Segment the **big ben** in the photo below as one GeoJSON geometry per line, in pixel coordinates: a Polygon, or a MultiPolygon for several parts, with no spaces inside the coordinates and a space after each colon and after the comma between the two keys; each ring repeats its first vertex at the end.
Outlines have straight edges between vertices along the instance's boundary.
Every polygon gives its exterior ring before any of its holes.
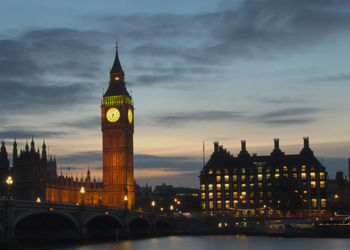
{"type": "Polygon", "coordinates": [[[124,208],[131,209],[135,202],[134,184],[133,149],[134,117],[134,110],[132,98],[126,89],[125,80],[125,76],[119,60],[118,51],[118,47],[116,47],[116,56],[110,74],[109,86],[103,97],[101,108],[101,122],[102,134],[103,156],[103,183],[104,195],[102,204],[109,207],[124,208]]]}

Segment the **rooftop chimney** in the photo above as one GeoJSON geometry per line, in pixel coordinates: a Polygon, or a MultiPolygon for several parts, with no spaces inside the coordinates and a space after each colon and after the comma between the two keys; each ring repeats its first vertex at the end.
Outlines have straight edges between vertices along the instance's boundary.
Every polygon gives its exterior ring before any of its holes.
{"type": "Polygon", "coordinates": [[[275,138],[274,141],[274,149],[277,150],[279,149],[279,138],[275,138]]]}

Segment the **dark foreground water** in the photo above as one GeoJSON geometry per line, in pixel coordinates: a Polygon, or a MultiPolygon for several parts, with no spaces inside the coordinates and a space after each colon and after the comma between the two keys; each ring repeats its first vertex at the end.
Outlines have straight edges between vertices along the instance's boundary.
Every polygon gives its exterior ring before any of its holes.
{"type": "Polygon", "coordinates": [[[168,237],[164,237],[138,240],[115,242],[117,243],[107,243],[91,245],[81,245],[72,247],[56,248],[54,249],[65,250],[146,250],[224,250],[228,249],[233,250],[305,250],[350,250],[350,239],[334,238],[274,238],[262,236],[172,236],[168,237]]]}

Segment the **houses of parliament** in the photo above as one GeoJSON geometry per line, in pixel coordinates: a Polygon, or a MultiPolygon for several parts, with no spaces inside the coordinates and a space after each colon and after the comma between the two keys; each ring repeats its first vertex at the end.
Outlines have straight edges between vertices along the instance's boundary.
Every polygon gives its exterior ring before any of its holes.
{"type": "Polygon", "coordinates": [[[91,179],[90,173],[88,170],[86,177],[80,179],[69,176],[57,175],[57,169],[56,158],[48,157],[45,142],[41,145],[41,151],[35,148],[35,143],[33,139],[30,144],[26,143],[25,148],[18,151],[16,139],[13,144],[13,156],[12,167],[10,167],[7,150],[4,142],[2,142],[0,153],[0,191],[1,197],[5,198],[9,191],[5,181],[9,175],[13,178],[13,186],[11,190],[16,200],[25,200],[80,204],[104,206],[118,208],[133,208],[135,202],[134,179],[133,146],[134,120],[134,111],[132,98],[128,92],[125,83],[125,75],[120,63],[118,53],[118,49],[116,47],[116,56],[110,74],[109,86],[102,99],[101,108],[101,118],[103,162],[103,183],[97,183],[95,179],[91,179]],[[83,186],[86,193],[82,194],[79,192],[83,186]]]}

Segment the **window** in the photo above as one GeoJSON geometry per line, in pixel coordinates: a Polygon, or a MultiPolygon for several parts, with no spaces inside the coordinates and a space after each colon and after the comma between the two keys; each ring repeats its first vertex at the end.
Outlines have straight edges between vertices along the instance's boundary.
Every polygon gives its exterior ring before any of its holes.
{"type": "Polygon", "coordinates": [[[277,167],[277,169],[275,169],[275,172],[278,173],[280,171],[277,167]]]}
{"type": "Polygon", "coordinates": [[[222,171],[218,170],[217,169],[216,174],[220,174],[221,172],[222,171]]]}
{"type": "Polygon", "coordinates": [[[201,199],[204,200],[205,200],[205,193],[201,193],[201,199]]]}
{"type": "Polygon", "coordinates": [[[325,181],[320,181],[320,188],[325,188],[325,181]]]}
{"type": "Polygon", "coordinates": [[[222,176],[218,175],[216,177],[216,182],[220,182],[221,181],[221,177],[222,176]]]}
{"type": "Polygon", "coordinates": [[[242,189],[245,189],[246,188],[246,184],[244,183],[242,183],[241,186],[242,189]]]}
{"type": "Polygon", "coordinates": [[[311,188],[316,188],[316,182],[315,181],[311,181],[311,188]]]}
{"type": "Polygon", "coordinates": [[[249,181],[254,181],[254,175],[250,175],[249,177],[249,181]]]}
{"type": "Polygon", "coordinates": [[[254,187],[254,183],[250,183],[249,185],[252,190],[254,187]]]}
{"type": "Polygon", "coordinates": [[[222,222],[218,222],[218,228],[222,228],[222,222]]]}
{"type": "Polygon", "coordinates": [[[326,199],[321,199],[321,206],[322,208],[326,208],[326,199]]]}
{"type": "Polygon", "coordinates": [[[213,209],[214,208],[213,203],[213,201],[209,201],[209,209],[213,209]]]}
{"type": "Polygon", "coordinates": [[[236,199],[238,198],[238,193],[237,192],[233,192],[233,198],[236,199]]]}
{"type": "Polygon", "coordinates": [[[209,199],[213,199],[213,192],[209,192],[209,199]]]}
{"type": "Polygon", "coordinates": [[[242,199],[246,199],[246,192],[244,190],[241,194],[240,198],[242,199]]]}
{"type": "Polygon", "coordinates": [[[217,208],[220,209],[222,208],[222,202],[221,201],[217,201],[217,208]]]}
{"type": "Polygon", "coordinates": [[[263,198],[263,192],[259,192],[259,197],[262,198],[263,198]]]}
{"type": "Polygon", "coordinates": [[[293,173],[293,178],[297,178],[297,173],[293,173]]]}
{"type": "Polygon", "coordinates": [[[244,181],[246,178],[246,176],[244,175],[241,176],[241,181],[244,181]]]}
{"type": "Polygon", "coordinates": [[[246,172],[245,168],[242,168],[242,173],[245,173],[246,172]]]}
{"type": "Polygon", "coordinates": [[[266,179],[270,179],[271,178],[271,174],[266,174],[266,179]]]}
{"type": "Polygon", "coordinates": [[[250,200],[250,203],[253,204],[254,204],[254,200],[250,200]]]}
{"type": "Polygon", "coordinates": [[[315,172],[310,172],[310,178],[313,180],[315,180],[315,175],[316,177],[315,172]]]}
{"type": "Polygon", "coordinates": [[[204,202],[200,203],[202,204],[202,209],[205,210],[206,208],[206,203],[204,202]]]}
{"type": "Polygon", "coordinates": [[[225,175],[224,178],[225,182],[229,182],[229,175],[225,175]]]}
{"type": "Polygon", "coordinates": [[[216,187],[217,191],[220,191],[221,189],[221,184],[217,184],[216,187]]]}
{"type": "Polygon", "coordinates": [[[293,172],[297,172],[297,168],[295,166],[293,169],[293,172]]]}
{"type": "Polygon", "coordinates": [[[246,200],[242,200],[242,204],[246,204],[246,200]]]}
{"type": "Polygon", "coordinates": [[[317,207],[317,199],[312,199],[312,207],[315,208],[317,207]]]}
{"type": "Polygon", "coordinates": [[[208,186],[208,190],[211,191],[213,190],[213,184],[209,184],[208,186]]]}
{"type": "Polygon", "coordinates": [[[258,181],[262,181],[263,177],[262,174],[258,174],[258,181]]]}
{"type": "Polygon", "coordinates": [[[225,200],[225,208],[228,209],[230,208],[230,201],[229,200],[225,200]]]}
{"type": "Polygon", "coordinates": [[[271,168],[267,168],[266,171],[268,173],[270,173],[271,170],[269,169],[271,168]]]}
{"type": "Polygon", "coordinates": [[[203,183],[201,186],[201,191],[205,191],[205,185],[203,183]]]}
{"type": "Polygon", "coordinates": [[[237,181],[237,175],[233,175],[233,181],[237,181]]]}
{"type": "Polygon", "coordinates": [[[262,183],[260,181],[258,184],[259,189],[260,188],[262,188],[262,183]]]}
{"type": "Polygon", "coordinates": [[[288,167],[287,166],[283,166],[283,171],[288,171],[288,167]]]}
{"type": "Polygon", "coordinates": [[[262,167],[258,167],[258,173],[262,173],[262,167]]]}
{"type": "Polygon", "coordinates": [[[301,179],[304,180],[306,179],[306,173],[301,173],[301,179]]]}
{"type": "Polygon", "coordinates": [[[217,195],[217,199],[221,199],[221,192],[219,192],[215,195],[217,195]]]}
{"type": "Polygon", "coordinates": [[[305,172],[306,171],[306,167],[307,166],[303,165],[302,164],[301,171],[305,172]]]}
{"type": "Polygon", "coordinates": [[[229,184],[225,184],[225,191],[228,191],[229,189],[229,184]]]}
{"type": "Polygon", "coordinates": [[[320,179],[325,179],[325,173],[324,172],[321,172],[319,173],[320,179]]]}
{"type": "Polygon", "coordinates": [[[267,193],[267,197],[271,198],[272,194],[269,190],[267,193]]]}
{"type": "Polygon", "coordinates": [[[208,172],[208,174],[212,174],[214,172],[210,169],[208,172]]]}
{"type": "Polygon", "coordinates": [[[280,174],[279,176],[279,173],[276,173],[275,176],[275,178],[279,178],[280,174]]]}
{"type": "Polygon", "coordinates": [[[227,174],[228,174],[228,169],[224,169],[224,173],[227,174]]]}

